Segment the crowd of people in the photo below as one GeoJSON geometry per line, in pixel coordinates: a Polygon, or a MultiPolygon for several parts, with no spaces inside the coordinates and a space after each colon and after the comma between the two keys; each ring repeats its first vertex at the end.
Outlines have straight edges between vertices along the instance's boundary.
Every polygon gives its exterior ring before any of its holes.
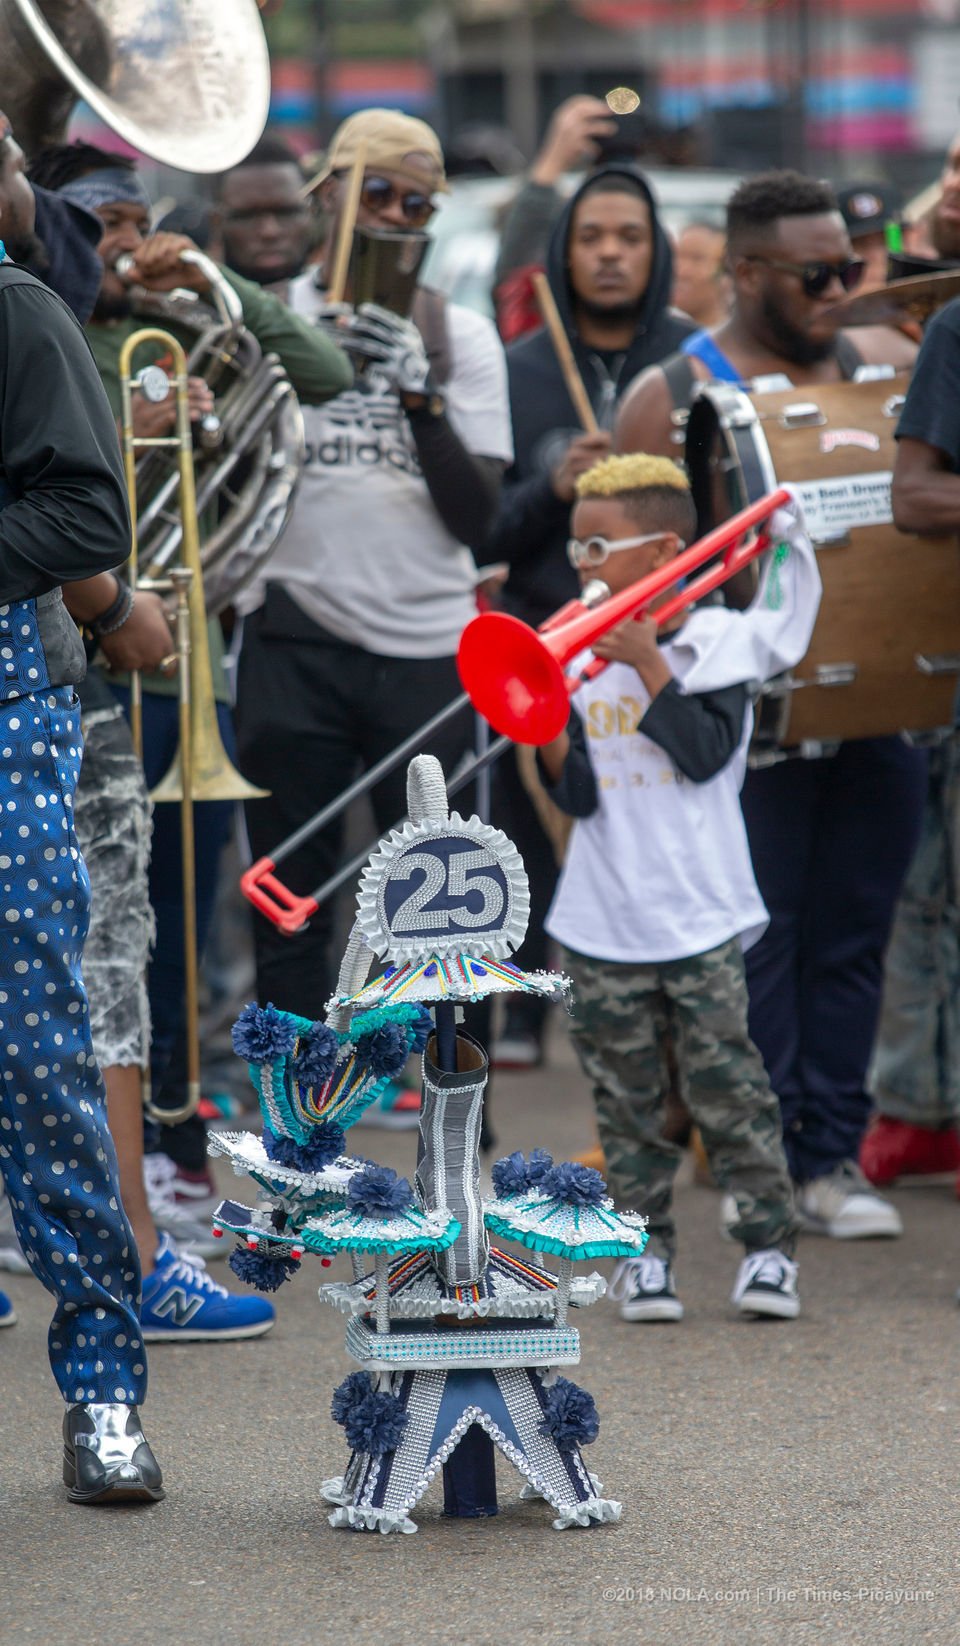
{"type": "MultiPolygon", "coordinates": [[[[162,1495],[159,1469],[139,1425],[148,1343],[245,1338],[271,1329],[273,1305],[219,1285],[206,1268],[213,1197],[202,1118],[144,1127],[142,1066],[149,1066],[154,1107],[177,1109],[186,1080],[181,842],[175,811],[147,800],[177,749],[176,647],[164,600],[124,579],[130,533],[119,440],[121,347],[138,326],[137,293],[209,292],[209,273],[182,255],[199,246],[217,263],[262,351],[278,356],[304,411],[305,463],[290,520],[273,553],[209,633],[220,733],[245,777],[269,793],[244,803],[244,836],[254,858],[274,847],[458,696],[456,645],[481,596],[535,628],[598,575],[615,593],[692,542],[698,521],[677,435],[701,383],[807,388],[916,363],[900,426],[892,505],[902,530],[949,537],[960,527],[960,304],[947,304],[920,340],[909,323],[835,332],[825,311],[865,281],[881,282],[899,202],[885,185],[831,186],[791,171],[760,173],[733,190],[724,225],[695,219],[671,237],[636,157],[615,150],[616,124],[603,102],[577,97],[560,107],[504,224],[491,320],[419,285],[407,315],[329,289],[354,158],[365,157],[356,221],[360,232],[422,238],[447,184],[440,141],[425,122],[388,110],[363,110],[332,135],[318,176],[271,136],[217,183],[213,201],[181,201],[154,226],[148,192],[132,160],[79,142],[25,156],[0,115],[0,769],[0,869],[6,929],[0,965],[0,1157],[10,1213],[0,1216],[0,1267],[32,1269],[57,1299],[50,1360],[65,1401],[66,1483],[75,1502],[162,1495]],[[532,293],[543,269],[593,417],[587,431],[532,293]],[[143,676],[143,759],[129,733],[132,670],[143,676]]],[[[796,1317],[798,1230],[844,1239],[899,1235],[900,1214],[877,1190],[903,1174],[960,1167],[956,742],[949,734],[931,751],[898,735],[844,740],[828,753],[749,768],[755,685],[801,661],[816,619],[820,582],[801,518],[784,510],[775,571],[658,632],[654,619],[620,624],[594,645],[607,671],[574,699],[567,730],[538,753],[510,750],[494,772],[490,818],[519,846],[531,885],[531,923],[519,960],[537,969],[559,943],[574,986],[572,1036],[591,1088],[612,1196],[650,1219],[647,1252],[621,1265],[612,1288],[625,1320],[679,1320],[670,1188],[691,1123],[698,1127],[728,1229],[745,1248],[732,1299],[742,1313],[796,1317]]],[[[252,915],[258,1000],[317,1018],[334,986],[332,904],[290,939],[252,915]]],[[[201,951],[209,935],[232,804],[206,801],[196,809],[197,923],[201,951]]],[[[960,138],[948,155],[940,200],[911,246],[932,267],[960,266],[960,138]]],[[[498,1031],[501,1062],[529,1068],[545,1057],[546,1006],[532,995],[512,1002],[498,1031]]],[[[344,830],[333,822],[285,862],[284,879],[303,894],[336,871],[344,830]]],[[[474,742],[474,715],[463,711],[426,744],[451,775],[474,742]]],[[[133,392],[133,434],[158,439],[174,428],[175,401],[133,392]]],[[[372,788],[376,825],[387,830],[405,811],[401,768],[372,788]]],[[[396,1082],[380,1109],[383,1124],[417,1123],[418,1094],[396,1082]]],[[[210,384],[191,378],[188,406],[198,424],[215,408],[210,384]]],[[[0,1292],[0,1327],[16,1318],[0,1292]]]]}

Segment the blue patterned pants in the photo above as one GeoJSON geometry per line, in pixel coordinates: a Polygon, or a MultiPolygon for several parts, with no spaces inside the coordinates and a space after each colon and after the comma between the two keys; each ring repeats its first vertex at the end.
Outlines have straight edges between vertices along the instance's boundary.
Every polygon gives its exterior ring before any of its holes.
{"type": "Polygon", "coordinates": [[[66,1401],[139,1403],[145,1392],[146,1368],[137,1315],[140,1275],[136,1244],[120,1203],[115,1152],[106,1125],[103,1085],[93,1052],[80,965],[89,911],[89,883],[74,831],[72,807],[82,752],[78,705],[71,688],[58,688],[0,703],[0,1165],[20,1240],[33,1272],[57,1301],[48,1343],[53,1374],[66,1401]]]}

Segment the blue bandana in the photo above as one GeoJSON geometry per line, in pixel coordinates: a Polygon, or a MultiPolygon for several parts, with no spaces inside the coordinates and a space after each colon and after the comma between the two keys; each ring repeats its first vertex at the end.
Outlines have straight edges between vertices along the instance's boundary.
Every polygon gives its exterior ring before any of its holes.
{"type": "Polygon", "coordinates": [[[111,167],[88,173],[62,186],[57,192],[62,197],[95,212],[102,206],[119,203],[139,205],[149,212],[150,200],[138,174],[121,167],[111,167]]]}

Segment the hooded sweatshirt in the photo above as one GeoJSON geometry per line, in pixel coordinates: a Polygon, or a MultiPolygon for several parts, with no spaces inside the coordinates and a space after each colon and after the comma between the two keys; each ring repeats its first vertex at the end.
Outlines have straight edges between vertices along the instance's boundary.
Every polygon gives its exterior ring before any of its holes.
{"type": "MultiPolygon", "coordinates": [[[[642,174],[628,164],[612,164],[591,173],[565,207],[552,232],[547,255],[547,276],[600,428],[611,429],[619,396],[638,373],[675,352],[685,336],[696,329],[690,320],[669,308],[673,260],[669,242],[658,219],[654,199],[642,174]],[[650,208],[654,247],[648,284],[640,306],[634,338],[624,355],[612,360],[585,346],[578,336],[566,264],[573,212],[583,193],[601,177],[624,175],[641,188],[650,208]]],[[[506,475],[497,525],[482,555],[487,562],[508,562],[511,571],[503,595],[505,609],[535,625],[579,592],[578,578],[565,557],[571,505],[556,497],[549,479],[571,439],[582,432],[549,336],[545,328],[511,346],[507,352],[515,458],[506,475]]]]}

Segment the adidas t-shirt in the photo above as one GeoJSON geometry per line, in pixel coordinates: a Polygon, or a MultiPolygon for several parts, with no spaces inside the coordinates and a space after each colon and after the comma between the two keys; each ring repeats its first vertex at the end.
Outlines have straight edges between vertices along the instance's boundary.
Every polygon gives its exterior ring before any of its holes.
{"type": "MultiPolygon", "coordinates": [[[[321,406],[303,406],[307,458],[290,525],[258,579],[237,602],[246,613],[261,605],[267,581],[280,584],[310,618],[340,638],[379,655],[422,658],[453,655],[465,624],[475,615],[476,567],[471,553],[446,531],[420,472],[413,436],[396,393],[372,365],[358,378],[354,387],[321,406]]],[[[453,304],[446,309],[451,368],[444,392],[449,421],[470,453],[509,462],[513,454],[505,357],[496,329],[488,318],[453,304]]],[[[310,272],[290,284],[290,304],[296,314],[316,315],[324,299],[310,272]]]]}

